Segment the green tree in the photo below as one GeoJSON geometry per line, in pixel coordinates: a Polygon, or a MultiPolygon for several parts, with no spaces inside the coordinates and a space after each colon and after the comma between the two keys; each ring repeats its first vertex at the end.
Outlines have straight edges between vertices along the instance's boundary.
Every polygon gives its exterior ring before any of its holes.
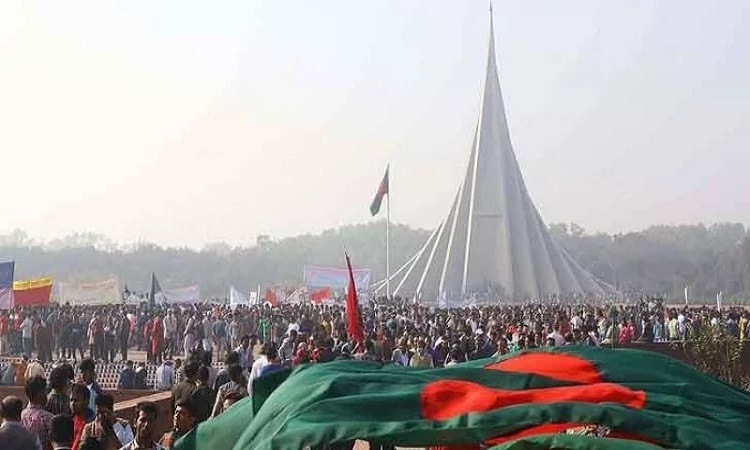
{"type": "Polygon", "coordinates": [[[681,342],[670,344],[675,348],[680,349],[686,357],[689,363],[704,373],[717,377],[730,384],[747,389],[750,383],[742,363],[742,358],[746,342],[730,334],[725,326],[717,328],[705,323],[696,329],[691,339],[681,342]]]}

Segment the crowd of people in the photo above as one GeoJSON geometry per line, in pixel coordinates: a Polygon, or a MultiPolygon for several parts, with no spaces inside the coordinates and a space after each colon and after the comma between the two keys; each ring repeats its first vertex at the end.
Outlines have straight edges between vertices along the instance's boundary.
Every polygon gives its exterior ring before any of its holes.
{"type": "MultiPolygon", "coordinates": [[[[4,397],[0,403],[0,448],[19,450],[51,450],[74,449],[86,450],[117,449],[159,449],[156,425],[159,412],[154,402],[142,402],[137,405],[133,424],[115,416],[113,394],[101,391],[96,382],[93,360],[83,360],[79,366],[78,382],[74,382],[75,372],[71,364],[60,364],[51,371],[48,382],[43,376],[36,375],[26,380],[24,392],[28,400],[25,405],[20,397],[12,395],[4,397]]],[[[176,427],[185,426],[185,413],[175,414],[174,422],[176,427]]],[[[184,407],[177,405],[180,411],[190,411],[191,406],[184,407]]]]}
{"type": "MultiPolygon", "coordinates": [[[[260,343],[281,343],[292,329],[310,339],[301,348],[313,353],[312,345],[321,346],[326,337],[339,343],[346,339],[344,307],[336,305],[283,304],[277,307],[261,306],[231,308],[219,305],[164,306],[143,304],[139,306],[117,306],[81,307],[59,306],[4,311],[0,312],[0,355],[34,355],[42,363],[58,360],[76,361],[85,357],[104,362],[119,360],[127,362],[130,349],[146,351],[146,361],[156,364],[181,356],[185,359],[196,348],[212,352],[215,358],[222,361],[225,353],[240,345],[242,336],[255,335],[260,343]]],[[[590,339],[596,342],[615,341],[625,343],[638,339],[657,341],[690,338],[691,329],[706,324],[724,323],[736,335],[747,335],[748,313],[744,309],[725,308],[720,312],[713,308],[664,307],[662,301],[644,300],[630,305],[610,306],[587,304],[537,304],[491,305],[449,310],[380,299],[361,308],[365,328],[374,344],[390,338],[392,344],[404,337],[430,344],[440,341],[458,340],[468,330],[492,339],[490,345],[496,345],[500,337],[517,347],[544,345],[556,331],[569,342],[583,342],[590,339]]]]}
{"type": "Polygon", "coordinates": [[[251,393],[254,380],[285,368],[344,359],[363,359],[416,367],[441,367],[541,346],[586,345],[621,345],[690,339],[704,327],[721,328],[743,340],[750,335],[749,312],[738,308],[668,307],[658,299],[646,299],[627,305],[563,304],[497,304],[450,310],[380,298],[359,308],[366,340],[352,343],[347,334],[345,307],[338,305],[288,304],[230,308],[222,305],[159,305],[80,307],[63,306],[5,311],[0,316],[0,352],[6,356],[21,356],[20,362],[10,363],[0,377],[3,384],[23,384],[28,403],[15,396],[5,397],[0,404],[0,448],[31,449],[71,448],[75,449],[170,448],[176,440],[199,423],[217,416],[251,393]],[[115,416],[113,396],[98,385],[96,367],[117,360],[124,363],[117,385],[118,389],[153,388],[170,392],[174,430],[162,436],[156,436],[157,405],[147,402],[139,404],[132,424],[115,416]],[[145,386],[146,365],[156,368],[155,386],[145,386]],[[135,363],[127,358],[134,348],[146,353],[145,361],[135,363]],[[56,362],[45,378],[46,367],[56,356],[56,362]],[[212,361],[223,361],[224,367],[217,371],[212,361]]]}

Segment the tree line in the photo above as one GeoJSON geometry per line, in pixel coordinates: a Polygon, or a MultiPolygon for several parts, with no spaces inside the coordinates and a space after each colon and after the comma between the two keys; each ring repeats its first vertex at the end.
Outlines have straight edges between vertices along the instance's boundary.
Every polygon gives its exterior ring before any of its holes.
{"type": "MultiPolygon", "coordinates": [[[[143,292],[148,291],[151,272],[155,272],[165,289],[199,283],[203,295],[223,298],[229,285],[245,291],[253,290],[259,285],[288,285],[301,282],[303,265],[310,264],[344,267],[343,252],[348,251],[356,268],[372,268],[375,280],[385,276],[385,222],[345,226],[315,235],[310,234],[275,240],[269,235],[258,236],[254,247],[233,247],[225,243],[212,243],[199,250],[187,248],[166,248],[145,242],[122,248],[100,234],[78,233],[49,242],[36,242],[20,229],[0,237],[0,258],[16,260],[16,279],[41,276],[68,281],[90,281],[115,276],[132,291],[143,292]]],[[[689,284],[693,299],[715,299],[716,293],[722,290],[725,300],[750,298],[750,232],[741,224],[722,223],[711,225],[654,226],[644,230],[620,234],[588,233],[577,224],[553,224],[549,227],[552,234],[585,269],[622,291],[642,292],[681,300],[684,287],[689,284]]],[[[391,266],[394,271],[418,250],[429,236],[430,231],[391,224],[391,266]]]]}

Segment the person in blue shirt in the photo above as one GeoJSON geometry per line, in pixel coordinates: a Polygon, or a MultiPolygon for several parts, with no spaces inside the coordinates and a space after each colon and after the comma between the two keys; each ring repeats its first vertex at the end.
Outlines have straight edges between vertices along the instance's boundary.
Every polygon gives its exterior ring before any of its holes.
{"type": "Polygon", "coordinates": [[[278,351],[272,346],[270,346],[266,354],[267,360],[270,363],[261,369],[260,376],[264,376],[281,371],[286,367],[279,359],[278,351]]]}
{"type": "Polygon", "coordinates": [[[89,408],[95,411],[95,401],[97,396],[101,395],[103,391],[96,380],[95,364],[92,359],[85,359],[79,364],[79,369],[83,381],[86,385],[90,392],[89,408]]]}
{"type": "Polygon", "coordinates": [[[249,335],[243,335],[240,340],[240,345],[233,351],[238,355],[239,359],[238,361],[240,366],[244,372],[249,372],[250,369],[253,363],[253,359],[252,350],[255,344],[249,335]]]}
{"type": "Polygon", "coordinates": [[[125,366],[120,373],[117,386],[118,389],[134,389],[135,385],[135,372],[133,368],[133,362],[129,360],[125,362],[125,366]]]}
{"type": "Polygon", "coordinates": [[[4,367],[0,367],[0,385],[6,385],[10,386],[15,384],[15,380],[16,370],[15,365],[12,361],[4,367]]]}

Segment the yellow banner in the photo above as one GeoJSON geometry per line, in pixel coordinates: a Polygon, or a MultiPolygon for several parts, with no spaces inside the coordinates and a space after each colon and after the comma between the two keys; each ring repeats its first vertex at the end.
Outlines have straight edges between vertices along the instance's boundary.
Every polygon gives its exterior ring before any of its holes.
{"type": "Polygon", "coordinates": [[[13,286],[14,291],[35,289],[38,288],[50,286],[53,284],[52,278],[37,278],[39,279],[26,280],[22,280],[14,281],[13,286]]]}

